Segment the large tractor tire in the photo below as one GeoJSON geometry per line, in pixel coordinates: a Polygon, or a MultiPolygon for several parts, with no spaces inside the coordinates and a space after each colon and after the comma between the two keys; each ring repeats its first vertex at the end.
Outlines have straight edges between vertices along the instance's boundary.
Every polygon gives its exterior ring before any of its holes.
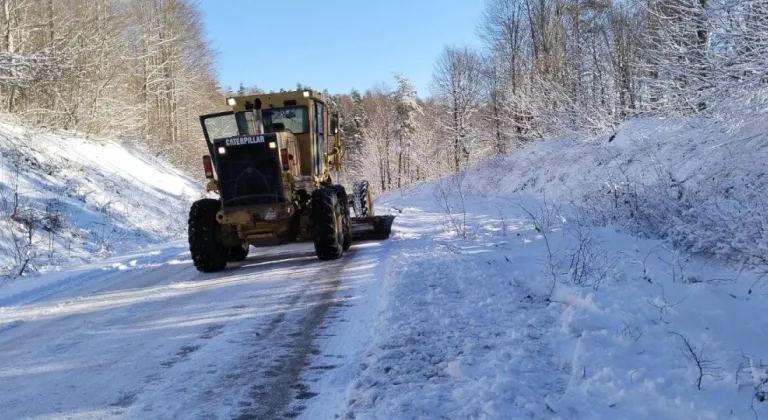
{"type": "Polygon", "coordinates": [[[340,258],[343,254],[344,230],[344,221],[342,204],[340,203],[337,190],[333,187],[328,187],[315,190],[312,195],[311,206],[312,210],[311,215],[311,220],[313,228],[313,240],[316,254],[318,259],[323,260],[331,260],[340,258]]]}
{"type": "Polygon", "coordinates": [[[340,185],[334,187],[336,190],[338,200],[342,208],[343,230],[343,250],[346,251],[352,246],[351,226],[351,217],[349,209],[349,199],[344,187],[340,185]]]}
{"type": "Polygon", "coordinates": [[[368,217],[374,215],[372,197],[370,190],[370,186],[368,181],[362,180],[364,181],[355,181],[353,185],[353,199],[355,211],[358,217],[368,217]]]}
{"type": "Polygon", "coordinates": [[[244,245],[229,248],[227,261],[232,262],[240,262],[244,261],[247,257],[249,253],[250,246],[247,244],[242,244],[244,245]]]}
{"type": "Polygon", "coordinates": [[[219,201],[214,199],[203,199],[193,203],[189,212],[188,229],[189,248],[194,266],[201,272],[214,272],[222,270],[226,267],[229,250],[219,242],[219,234],[220,226],[215,218],[220,206],[219,201]]]}

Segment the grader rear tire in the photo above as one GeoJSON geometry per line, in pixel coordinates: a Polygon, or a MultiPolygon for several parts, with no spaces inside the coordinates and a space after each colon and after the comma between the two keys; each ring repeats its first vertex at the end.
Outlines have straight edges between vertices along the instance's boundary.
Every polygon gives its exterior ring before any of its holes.
{"type": "Polygon", "coordinates": [[[229,250],[219,242],[218,233],[220,227],[216,219],[216,215],[220,207],[219,201],[214,199],[203,199],[193,203],[190,209],[188,223],[188,239],[190,252],[194,266],[201,272],[214,272],[223,270],[226,266],[229,250]]]}
{"type": "Polygon", "coordinates": [[[346,251],[352,246],[351,225],[351,217],[349,209],[349,198],[344,187],[340,185],[333,187],[336,189],[338,200],[342,208],[343,232],[343,240],[342,242],[343,250],[346,251]]]}
{"type": "Polygon", "coordinates": [[[312,206],[311,220],[313,227],[313,240],[316,254],[318,259],[323,260],[331,260],[340,258],[343,254],[343,244],[344,240],[343,227],[344,223],[343,219],[342,206],[339,200],[336,189],[332,187],[326,187],[314,191],[312,195],[311,208],[312,206]]]}
{"type": "Polygon", "coordinates": [[[368,217],[374,215],[372,198],[370,190],[370,186],[368,181],[363,180],[361,181],[356,181],[353,185],[353,200],[355,204],[355,210],[358,217],[368,217]]]}

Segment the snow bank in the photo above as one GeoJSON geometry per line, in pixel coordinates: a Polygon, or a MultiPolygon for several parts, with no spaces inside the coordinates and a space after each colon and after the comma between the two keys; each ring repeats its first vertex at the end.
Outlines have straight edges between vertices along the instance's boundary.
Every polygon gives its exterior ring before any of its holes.
{"type": "Polygon", "coordinates": [[[507,195],[514,194],[545,195],[561,201],[576,199],[607,184],[627,181],[651,183],[657,181],[657,172],[672,172],[681,182],[704,181],[711,172],[718,172],[723,177],[757,176],[764,172],[762,163],[768,156],[768,145],[765,134],[768,127],[750,127],[731,132],[709,120],[673,118],[643,118],[631,120],[617,127],[615,135],[608,133],[602,136],[576,139],[572,138],[558,138],[532,143],[509,155],[493,157],[467,170],[467,186],[483,195],[507,195]]]}
{"type": "Polygon", "coordinates": [[[714,256],[726,262],[744,264],[752,267],[768,263],[768,187],[764,162],[768,159],[768,125],[744,127],[731,131],[714,121],[682,118],[658,119],[647,118],[630,121],[618,127],[615,135],[579,140],[560,138],[532,144],[515,154],[492,158],[468,170],[465,175],[467,190],[482,195],[507,195],[528,194],[547,197],[552,202],[576,204],[585,209],[597,224],[619,226],[638,236],[666,239],[680,249],[693,253],[714,256]]]}
{"type": "Polygon", "coordinates": [[[413,418],[500,419],[514,418],[595,419],[695,418],[761,418],[767,415],[768,369],[768,319],[763,315],[768,302],[760,274],[732,264],[749,260],[742,255],[761,249],[760,225],[729,225],[729,220],[766,220],[763,213],[733,215],[742,199],[759,190],[765,156],[764,138],[746,133],[720,133],[704,122],[676,120],[638,120],[623,125],[612,140],[572,141],[561,139],[535,144],[516,154],[489,160],[455,177],[383,196],[378,202],[378,211],[398,213],[391,241],[398,241],[383,279],[386,299],[357,378],[350,386],[340,418],[376,419],[413,418]],[[699,249],[680,238],[701,239],[699,249]],[[721,246],[713,250],[705,241],[721,246]]]}
{"type": "Polygon", "coordinates": [[[199,184],[168,165],[135,147],[106,140],[91,140],[72,133],[37,132],[14,123],[0,123],[0,274],[10,276],[55,270],[63,266],[82,263],[178,236],[185,228],[189,202],[200,193],[199,184]]]}
{"type": "Polygon", "coordinates": [[[582,244],[571,220],[550,224],[551,230],[539,231],[526,211],[543,220],[543,204],[531,197],[465,199],[467,238],[457,235],[427,186],[419,192],[381,202],[391,211],[399,212],[392,241],[398,242],[384,276],[385,308],[380,312],[372,341],[365,353],[357,379],[350,384],[340,418],[378,419],[411,418],[499,419],[516,418],[602,419],[689,418],[753,418],[753,410],[761,416],[768,414],[768,408],[756,398],[766,390],[767,375],[768,321],[763,315],[768,302],[764,294],[749,293],[748,286],[759,278],[738,272],[711,260],[684,256],[658,240],[642,239],[607,228],[595,228],[581,234],[591,239],[591,251],[601,263],[590,266],[589,281],[574,283],[572,257],[582,244]],[[558,279],[553,288],[552,271],[558,279]]]}

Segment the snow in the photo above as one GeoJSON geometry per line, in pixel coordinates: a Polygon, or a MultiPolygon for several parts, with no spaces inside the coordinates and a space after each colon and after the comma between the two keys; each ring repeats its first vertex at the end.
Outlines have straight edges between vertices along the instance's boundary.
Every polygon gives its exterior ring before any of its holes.
{"type": "MultiPolygon", "coordinates": [[[[151,246],[148,239],[171,238],[162,231],[125,244],[121,254],[0,286],[0,412],[13,418],[211,418],[389,419],[436,418],[479,419],[538,418],[556,419],[757,418],[766,417],[768,327],[766,290],[754,258],[762,248],[760,182],[765,152],[759,130],[728,133],[701,121],[640,119],[624,124],[613,139],[555,139],[530,145],[518,153],[485,161],[459,175],[379,196],[376,213],[397,214],[390,240],[356,244],[340,261],[318,262],[309,243],[253,250],[250,258],[219,274],[199,274],[192,268],[183,238],[151,246]],[[738,204],[751,196],[751,214],[738,204]]],[[[186,181],[149,164],[129,184],[169,200],[186,190],[186,181]],[[166,190],[145,189],[155,178],[168,175],[166,190]]],[[[132,174],[123,146],[100,144],[92,153],[112,147],[87,167],[96,167],[113,155],[132,174]]],[[[137,219],[122,224],[124,231],[147,226],[137,219]]],[[[133,193],[130,199],[150,201],[133,193]]]]}
{"type": "Polygon", "coordinates": [[[373,331],[371,326],[375,324],[376,316],[384,307],[386,300],[382,290],[382,278],[387,268],[388,256],[400,243],[373,242],[356,245],[357,249],[365,252],[364,258],[358,259],[357,264],[346,272],[346,280],[336,293],[335,300],[338,304],[326,316],[327,322],[322,328],[323,333],[316,338],[314,344],[316,356],[312,357],[301,377],[301,382],[308,385],[306,391],[316,394],[310,401],[298,399],[292,406],[290,411],[299,413],[297,419],[318,420],[335,418],[340,403],[345,399],[347,385],[357,377],[360,362],[365,349],[372,339],[373,331]]]}
{"type": "MultiPolygon", "coordinates": [[[[380,312],[372,342],[366,350],[358,377],[350,385],[340,413],[342,418],[390,419],[395,418],[752,418],[751,406],[757,384],[744,369],[763,358],[768,341],[768,321],[762,315],[766,297],[749,295],[743,284],[756,279],[709,260],[690,258],[681,274],[674,269],[675,254],[657,240],[640,239],[608,228],[594,229],[600,252],[616,258],[609,276],[593,288],[559,283],[551,295],[543,236],[534,229],[528,216],[507,198],[475,197],[467,200],[469,238],[455,236],[439,222],[444,216],[425,186],[422,192],[382,203],[403,209],[396,222],[398,247],[390,252],[390,263],[382,279],[387,306],[380,312]],[[686,337],[710,364],[705,367],[701,390],[696,389],[697,369],[686,353],[681,336],[686,337]],[[507,224],[507,234],[501,234],[499,207],[507,224]]],[[[562,230],[548,233],[550,245],[556,254],[576,246],[566,224],[562,230]]],[[[525,205],[534,208],[537,198],[525,197],[525,205]]],[[[756,404],[754,408],[764,415],[766,409],[756,404]]]]}
{"type": "Polygon", "coordinates": [[[764,134],[767,127],[763,125],[740,126],[736,129],[703,119],[668,118],[664,119],[640,118],[619,125],[613,139],[608,135],[583,138],[560,138],[532,144],[518,153],[489,159],[466,172],[467,190],[486,195],[515,195],[520,194],[545,195],[552,202],[566,204],[574,202],[590,209],[593,217],[604,223],[627,229],[638,236],[658,237],[671,240],[679,248],[692,253],[706,253],[727,262],[759,264],[766,259],[765,251],[768,247],[767,212],[759,203],[767,196],[764,163],[768,158],[768,145],[764,134]]]}
{"type": "Polygon", "coordinates": [[[38,131],[13,123],[12,117],[4,117],[0,127],[0,234],[0,275],[16,276],[24,265],[24,274],[44,273],[130,251],[152,243],[158,243],[177,238],[184,231],[189,204],[201,191],[200,184],[135,146],[99,139],[88,139],[75,133],[38,131]],[[28,241],[29,231],[24,221],[33,222],[32,241],[28,241]],[[20,259],[31,259],[26,267],[20,259]]]}
{"type": "MultiPolygon", "coordinates": [[[[623,418],[761,418],[768,410],[760,400],[768,387],[768,368],[763,362],[768,344],[768,320],[763,316],[767,301],[760,272],[749,269],[735,247],[721,253],[685,248],[663,229],[674,227],[684,235],[706,239],[710,234],[682,217],[657,230],[619,213],[597,224],[584,199],[595,197],[607,183],[653,186],[667,171],[686,185],[686,193],[730,205],[708,178],[715,174],[718,185],[730,185],[734,195],[745,193],[760,176],[765,155],[764,140],[749,133],[725,133],[701,121],[645,119],[624,124],[613,139],[558,139],[532,145],[517,154],[487,160],[451,179],[429,183],[379,198],[378,209],[397,214],[387,268],[382,277],[382,305],[356,377],[345,389],[347,396],[322,418],[394,419],[399,418],[537,418],[582,419],[623,418]],[[581,254],[581,267],[571,263],[581,254]]],[[[652,206],[666,203],[664,195],[657,201],[647,200],[649,214],[658,210],[652,206]]],[[[700,201],[693,207],[708,210],[700,201]]]]}
{"type": "MultiPolygon", "coordinates": [[[[297,244],[258,250],[245,261],[216,274],[200,274],[192,267],[185,244],[178,242],[96,263],[88,267],[40,276],[69,275],[69,286],[54,293],[31,294],[0,306],[0,410],[6,418],[63,418],[86,419],[115,418],[270,418],[266,413],[282,407],[282,393],[290,400],[298,377],[293,377],[294,366],[303,366],[311,346],[303,346],[317,332],[309,326],[323,319],[322,308],[338,308],[328,317],[350,319],[343,312],[357,300],[371,299],[361,295],[374,277],[359,272],[364,268],[375,273],[380,260],[386,260],[386,247],[373,244],[354,246],[342,260],[321,263],[313,256],[311,244],[297,244]]],[[[350,339],[334,343],[334,336],[325,337],[325,348],[341,350],[333,358],[339,366],[354,362],[347,353],[350,339]]]]}

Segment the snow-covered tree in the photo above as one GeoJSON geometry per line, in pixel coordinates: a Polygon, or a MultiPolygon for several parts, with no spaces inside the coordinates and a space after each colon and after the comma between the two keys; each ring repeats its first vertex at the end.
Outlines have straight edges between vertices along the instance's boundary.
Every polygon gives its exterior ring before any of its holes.
{"type": "Polygon", "coordinates": [[[395,77],[397,81],[397,87],[394,94],[395,108],[394,134],[398,140],[397,154],[398,158],[397,179],[397,188],[402,187],[404,183],[410,181],[410,175],[404,182],[403,178],[408,174],[410,174],[411,150],[418,129],[417,124],[417,115],[422,111],[417,100],[417,92],[411,81],[399,73],[395,77]]]}
{"type": "Polygon", "coordinates": [[[445,109],[444,120],[444,127],[452,139],[454,168],[456,172],[460,171],[462,160],[468,163],[471,153],[470,142],[474,140],[472,136],[472,129],[477,112],[481,105],[482,86],[481,67],[481,59],[478,53],[467,47],[460,47],[450,46],[445,48],[442,54],[438,59],[433,77],[433,92],[445,109]]]}
{"type": "Polygon", "coordinates": [[[144,143],[157,153],[198,172],[199,156],[205,148],[201,138],[198,115],[221,108],[224,104],[214,72],[213,54],[204,37],[200,12],[193,0],[4,0],[0,10],[0,98],[3,108],[36,124],[77,130],[88,134],[111,135],[144,143]]]}

